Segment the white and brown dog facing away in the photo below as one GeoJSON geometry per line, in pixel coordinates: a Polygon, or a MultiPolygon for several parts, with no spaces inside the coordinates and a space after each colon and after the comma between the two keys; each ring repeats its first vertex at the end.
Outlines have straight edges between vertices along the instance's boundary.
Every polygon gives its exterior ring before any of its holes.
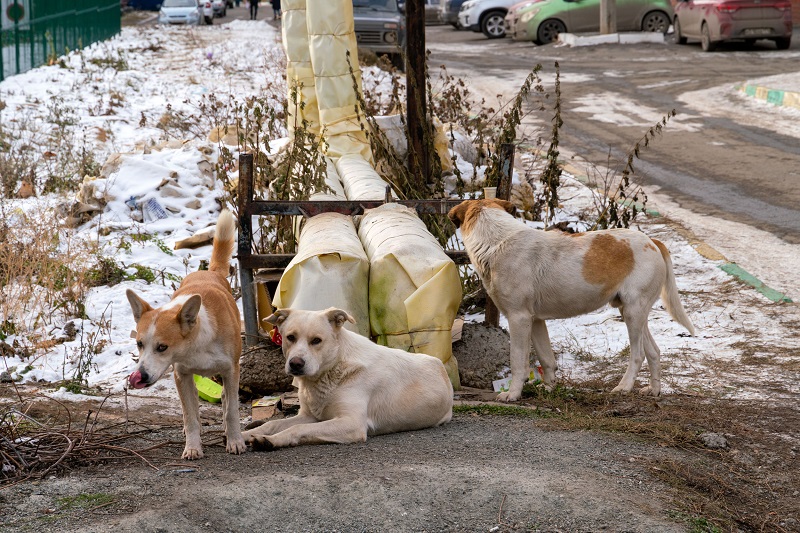
{"type": "Polygon", "coordinates": [[[244,433],[245,440],[256,450],[270,450],[282,447],[310,444],[363,442],[369,436],[427,428],[444,424],[452,418],[453,389],[443,364],[437,358],[423,354],[414,354],[375,344],[369,339],[343,328],[345,321],[354,323],[354,319],[344,310],[331,308],[323,311],[279,310],[264,320],[277,326],[282,338],[282,348],[286,360],[285,371],[294,377],[294,385],[298,387],[300,410],[295,417],[267,422],[244,433]]]}
{"type": "Polygon", "coordinates": [[[240,316],[227,279],[236,236],[235,219],[229,211],[223,210],[218,219],[208,271],[197,271],[186,276],[170,302],[159,308],[154,308],[129,289],[127,294],[136,322],[136,338],[139,351],[139,362],[137,368],[129,377],[129,386],[139,389],[152,385],[172,366],[176,384],[182,405],[186,442],[182,457],[191,460],[203,457],[200,434],[199,398],[193,375],[211,376],[219,374],[223,381],[223,423],[227,452],[238,454],[247,450],[240,428],[238,393],[239,381],[239,360],[241,353],[240,316]]]}
{"type": "Polygon", "coordinates": [[[511,389],[499,395],[498,400],[517,401],[529,374],[531,341],[541,364],[545,386],[552,386],[555,379],[556,362],[544,320],[571,317],[593,311],[607,304],[620,309],[630,340],[630,360],[623,378],[613,392],[631,392],[645,357],[650,371],[649,385],[640,391],[657,397],[660,393],[660,352],[648,328],[647,320],[652,306],[659,295],[669,315],[694,335],[694,329],[680,302],[669,252],[662,243],[635,230],[619,229],[573,234],[533,229],[514,217],[515,209],[511,202],[496,199],[466,200],[450,210],[448,216],[460,230],[466,250],[489,296],[508,320],[511,340],[511,389]]]}

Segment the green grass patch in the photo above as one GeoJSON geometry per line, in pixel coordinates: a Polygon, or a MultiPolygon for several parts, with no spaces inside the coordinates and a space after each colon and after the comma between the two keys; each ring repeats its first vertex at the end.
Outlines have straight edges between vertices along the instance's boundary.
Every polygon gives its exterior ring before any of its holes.
{"type": "Polygon", "coordinates": [[[470,414],[500,416],[508,416],[524,418],[542,418],[554,416],[553,412],[510,405],[484,404],[472,404],[468,405],[453,405],[453,413],[458,414],[470,414]]]}
{"type": "Polygon", "coordinates": [[[91,508],[112,503],[116,500],[112,494],[102,493],[87,493],[63,497],[56,500],[59,506],[59,511],[65,511],[91,508]]]}

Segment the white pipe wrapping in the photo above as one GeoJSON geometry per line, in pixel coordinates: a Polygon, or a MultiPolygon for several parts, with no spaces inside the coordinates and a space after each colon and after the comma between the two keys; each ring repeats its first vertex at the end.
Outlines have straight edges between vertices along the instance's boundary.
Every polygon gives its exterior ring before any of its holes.
{"type": "Polygon", "coordinates": [[[287,59],[287,128],[290,138],[294,139],[294,129],[302,125],[303,120],[307,121],[307,129],[318,137],[320,133],[320,121],[314,75],[308,43],[306,0],[282,0],[282,40],[287,59]],[[292,91],[297,86],[297,101],[293,102],[292,91]],[[305,105],[300,109],[301,102],[305,105]]]}
{"type": "Polygon", "coordinates": [[[370,336],[368,300],[369,261],[359,240],[351,217],[335,213],[322,213],[307,220],[302,230],[298,251],[280,279],[273,303],[278,308],[286,308],[310,310],[321,310],[334,307],[348,311],[356,320],[355,324],[346,323],[346,327],[366,337],[370,336]]]}
{"type": "Polygon", "coordinates": [[[335,159],[345,154],[358,154],[364,159],[372,163],[373,159],[369,144],[357,111],[357,94],[361,94],[362,81],[357,52],[357,44],[354,29],[352,0],[306,0],[308,47],[315,80],[320,119],[328,145],[326,154],[335,159]],[[348,53],[355,79],[355,86],[347,60],[348,53]]]}
{"type": "Polygon", "coordinates": [[[452,354],[452,326],[461,300],[462,290],[457,268],[417,215],[415,210],[398,204],[385,204],[378,208],[367,211],[361,220],[358,233],[370,263],[369,290],[370,327],[379,344],[434,356],[441,359],[455,388],[460,385],[457,363],[452,354]]]}

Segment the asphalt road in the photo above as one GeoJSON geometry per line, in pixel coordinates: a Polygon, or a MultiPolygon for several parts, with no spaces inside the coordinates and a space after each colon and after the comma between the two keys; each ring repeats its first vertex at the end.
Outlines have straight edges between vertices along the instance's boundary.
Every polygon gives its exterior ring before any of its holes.
{"type": "Polygon", "coordinates": [[[717,53],[703,53],[698,45],[663,44],[607,45],[574,48],[513,42],[509,39],[489,41],[481,34],[454,30],[449,27],[428,27],[426,41],[432,52],[432,66],[445,63],[451,72],[470,74],[477,89],[485,88],[484,95],[516,81],[517,88],[533,65],[541,62],[545,76],[553,74],[556,60],[561,70],[564,127],[561,134],[561,145],[590,163],[602,165],[624,161],[625,154],[657,118],[674,108],[679,114],[656,141],[644,151],[636,169],[644,184],[661,189],[682,207],[701,214],[739,222],[767,231],[789,243],[800,244],[800,141],[768,121],[738,114],[738,100],[712,102],[706,109],[703,103],[682,100],[687,93],[740,83],[746,80],[797,71],[800,39],[795,39],[789,51],[777,52],[771,42],[760,42],[751,50],[742,45],[726,45],[717,53]]]}

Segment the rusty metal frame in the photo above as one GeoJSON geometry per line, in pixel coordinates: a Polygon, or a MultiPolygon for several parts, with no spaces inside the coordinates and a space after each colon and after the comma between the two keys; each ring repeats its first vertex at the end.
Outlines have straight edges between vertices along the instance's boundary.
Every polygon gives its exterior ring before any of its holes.
{"type": "MultiPolygon", "coordinates": [[[[296,254],[252,254],[253,230],[252,217],[266,215],[312,216],[325,212],[335,212],[347,215],[362,215],[365,210],[375,208],[386,203],[396,203],[415,208],[419,214],[447,215],[450,209],[463,200],[393,200],[388,192],[384,201],[276,201],[254,200],[253,159],[252,153],[241,153],[239,159],[238,205],[239,231],[237,254],[240,277],[245,328],[245,345],[250,346],[257,344],[259,336],[256,296],[254,282],[254,269],[271,268],[284,269],[296,254]]],[[[498,198],[509,198],[513,167],[514,145],[502,146],[503,170],[498,188],[498,198]]],[[[465,250],[445,250],[446,255],[457,264],[471,264],[465,250]]],[[[496,326],[500,320],[495,306],[487,298],[487,322],[496,326]]]]}

